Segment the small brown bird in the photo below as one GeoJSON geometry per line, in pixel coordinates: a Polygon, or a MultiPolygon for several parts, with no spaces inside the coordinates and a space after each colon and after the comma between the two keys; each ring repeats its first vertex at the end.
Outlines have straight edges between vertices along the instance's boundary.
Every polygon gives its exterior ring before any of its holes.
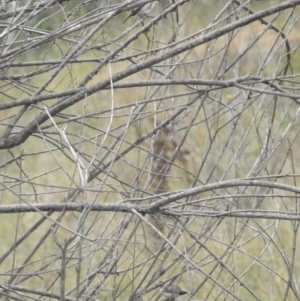
{"type": "Polygon", "coordinates": [[[136,15],[142,18],[143,18],[147,17],[151,9],[151,3],[148,3],[141,5],[136,8],[133,10],[132,10],[130,15],[125,19],[123,23],[124,23],[131,17],[136,15]]]}
{"type": "Polygon", "coordinates": [[[182,290],[180,287],[174,284],[168,284],[167,282],[165,285],[163,281],[160,281],[158,284],[159,287],[161,287],[160,291],[161,293],[162,294],[169,299],[169,298],[176,299],[179,295],[183,295],[188,293],[187,292],[182,290]]]}

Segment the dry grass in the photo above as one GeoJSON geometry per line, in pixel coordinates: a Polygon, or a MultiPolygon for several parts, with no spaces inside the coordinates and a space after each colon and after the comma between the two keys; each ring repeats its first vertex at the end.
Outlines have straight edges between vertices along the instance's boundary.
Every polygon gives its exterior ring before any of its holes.
{"type": "MultiPolygon", "coordinates": [[[[282,253],[291,261],[294,241],[296,250],[300,247],[295,235],[293,222],[259,219],[195,217],[190,219],[186,229],[173,218],[158,217],[157,228],[163,224],[162,233],[171,239],[178,234],[179,239],[174,241],[176,248],[218,282],[244,301],[255,300],[252,292],[261,300],[283,300],[287,284],[281,278],[288,280],[289,275],[282,253]],[[197,237],[198,243],[189,233],[197,237]],[[237,282],[233,274],[241,281],[237,282]]],[[[66,270],[66,291],[75,296],[76,277],[83,279],[92,272],[103,259],[108,258],[101,269],[106,272],[114,257],[121,255],[117,265],[111,271],[121,271],[119,275],[113,274],[105,280],[96,297],[100,300],[110,299],[127,300],[142,278],[146,277],[144,284],[151,280],[154,272],[171,265],[164,272],[162,278],[166,279],[177,274],[183,288],[195,293],[192,300],[204,300],[232,299],[225,291],[198,271],[184,258],[178,259],[178,253],[171,248],[159,253],[164,242],[146,223],[133,216],[123,232],[119,229],[127,214],[108,212],[92,212],[80,232],[83,236],[82,246],[78,237],[69,246],[66,270]],[[83,257],[79,272],[77,258],[83,257]],[[198,284],[205,280],[204,286],[198,289],[198,284]]],[[[273,96],[254,95],[238,122],[239,126],[233,131],[234,112],[230,110],[225,111],[214,100],[222,101],[238,110],[244,105],[245,93],[235,87],[210,93],[196,117],[183,145],[189,151],[184,158],[176,158],[166,180],[169,191],[173,192],[191,187],[225,180],[252,176],[252,168],[264,147],[266,126],[271,120],[273,96]]],[[[173,86],[159,88],[154,87],[108,90],[98,92],[62,112],[55,120],[61,128],[69,117],[87,115],[69,123],[65,132],[74,147],[81,150],[83,163],[88,166],[93,156],[99,161],[126,126],[134,104],[144,100],[149,100],[141,116],[125,133],[119,146],[119,153],[152,128],[156,118],[168,118],[182,105],[189,100],[190,95],[174,96],[191,92],[190,87],[173,86]],[[111,106],[115,109],[111,120],[111,106]],[[162,100],[152,101],[161,97],[166,97],[162,100]]],[[[21,162],[9,165],[2,173],[3,190],[1,195],[2,205],[24,203],[56,203],[65,198],[69,190],[80,187],[80,175],[68,148],[62,150],[53,145],[65,145],[51,123],[47,122],[43,126],[49,126],[47,136],[37,133],[11,151],[16,155],[23,151],[25,156],[21,162]],[[21,179],[25,182],[21,186],[16,184],[21,179]]],[[[23,261],[58,218],[59,224],[55,229],[58,242],[62,244],[76,229],[80,213],[67,212],[63,214],[55,213],[32,233],[1,265],[1,283],[7,282],[15,268],[27,265],[13,283],[59,293],[59,255],[59,249],[51,232],[27,264],[23,261]],[[26,273],[40,275],[27,278],[26,273]]],[[[88,204],[117,202],[121,200],[155,194],[155,188],[148,184],[152,163],[150,154],[154,139],[150,138],[111,166],[111,176],[107,179],[104,172],[87,185],[78,200],[88,204]]],[[[228,61],[234,61],[254,39],[266,29],[258,21],[237,31],[233,38],[223,37],[194,48],[187,56],[181,66],[172,73],[173,78],[192,78],[215,79],[225,56],[228,61]]],[[[228,204],[233,203],[235,209],[252,209],[254,202],[262,201],[258,209],[286,211],[296,211],[294,198],[278,198],[282,192],[253,187],[244,189],[222,190],[195,195],[187,201],[201,200],[201,204],[187,206],[188,210],[198,209],[199,205],[208,210],[224,210],[228,204]],[[213,197],[238,193],[250,194],[246,199],[208,200],[213,197]],[[272,198],[254,198],[251,194],[278,194],[272,198]]],[[[275,43],[276,34],[268,29],[254,46],[223,77],[228,79],[256,73],[265,57],[271,58],[259,72],[260,76],[271,77],[284,66],[286,57],[280,39],[275,43]],[[268,45],[273,45],[274,49],[270,55],[268,45]]],[[[285,143],[280,145],[268,161],[265,169],[256,175],[298,172],[298,167],[295,163],[299,147],[298,122],[294,122],[285,143]],[[289,141],[293,141],[292,150],[294,163],[287,154],[289,141]]],[[[0,249],[1,255],[44,215],[39,213],[1,215],[0,226],[3,230],[0,249]]],[[[209,3],[193,1],[182,7],[182,15],[186,15],[185,23],[177,39],[183,38],[193,33],[196,28],[205,28],[219,7],[217,2],[215,11],[209,3]]],[[[52,91],[63,91],[77,86],[94,66],[90,63],[69,65],[63,69],[47,88],[52,91]]],[[[272,134],[275,141],[286,129],[292,118],[285,110],[297,110],[295,104],[288,105],[284,99],[280,105],[283,109],[276,112],[272,134]]],[[[95,84],[108,77],[110,67],[113,74],[125,69],[129,64],[123,61],[104,66],[88,84],[95,84]]],[[[181,141],[201,101],[192,106],[178,124],[175,136],[181,141]]],[[[159,35],[162,48],[170,39],[170,35],[162,30],[175,19],[168,18],[155,26],[155,30],[146,34],[156,39],[159,35]]],[[[131,44],[123,53],[142,52],[148,47],[147,36],[143,35],[131,44]]],[[[162,78],[149,69],[127,77],[126,81],[135,81],[162,78]]],[[[28,112],[18,125],[23,127],[44,108],[42,102],[28,112]]],[[[40,87],[53,72],[48,72],[29,81],[33,87],[40,87]]],[[[18,87],[10,87],[6,94],[16,98],[25,97],[18,87]]],[[[92,281],[87,294],[103,280],[105,272],[100,272],[92,281]]],[[[17,108],[9,111],[0,111],[1,122],[19,112],[17,108]]],[[[299,45],[298,32],[295,28],[288,36],[293,45],[299,45]]],[[[62,53],[52,46],[47,59],[59,57],[62,53]]],[[[29,54],[28,60],[37,60],[36,56],[43,57],[43,50],[29,54]]],[[[102,163],[106,164],[115,157],[115,147],[102,163]]],[[[144,301],[158,296],[150,289],[145,296],[144,301]]],[[[102,54],[92,51],[82,57],[96,58],[102,54]]],[[[296,259],[293,268],[293,275],[299,275],[299,265],[296,259]]],[[[293,55],[293,65],[298,73],[297,51],[293,55]]],[[[252,4],[253,9],[260,10],[262,5],[269,6],[263,2],[252,4]]],[[[66,42],[58,45],[63,53],[69,48],[66,42]]],[[[10,158],[6,150],[1,150],[3,161],[10,158]]],[[[120,27],[111,25],[111,37],[120,27]]],[[[283,15],[275,23],[280,27],[284,21],[283,15]]],[[[295,295],[290,293],[285,300],[295,300],[295,295]]],[[[166,65],[158,69],[163,73],[170,68],[166,65]]],[[[289,179],[281,179],[283,183],[295,184],[289,179]]],[[[47,107],[55,103],[57,99],[47,101],[47,107]]],[[[175,150],[172,146],[168,154],[170,158],[175,150]]],[[[22,70],[28,72],[35,70],[29,67],[22,70]]],[[[142,56],[141,60],[146,60],[150,55],[142,56]]],[[[19,71],[11,69],[9,73],[14,74],[19,71]]],[[[100,40],[100,34],[93,37],[100,40]]]]}

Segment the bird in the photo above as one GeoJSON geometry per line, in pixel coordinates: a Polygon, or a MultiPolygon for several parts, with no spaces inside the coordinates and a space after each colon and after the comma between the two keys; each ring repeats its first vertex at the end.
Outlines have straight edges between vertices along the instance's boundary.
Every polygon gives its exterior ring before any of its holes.
{"type": "Polygon", "coordinates": [[[160,291],[161,293],[162,294],[169,299],[175,299],[180,295],[184,295],[189,293],[183,290],[178,286],[174,284],[168,284],[167,282],[165,285],[163,281],[161,281],[158,283],[158,287],[161,287],[160,291]]]}
{"type": "Polygon", "coordinates": [[[143,18],[147,17],[152,10],[156,4],[155,2],[149,2],[151,3],[147,3],[140,5],[131,11],[131,14],[125,19],[123,23],[124,23],[131,17],[136,15],[142,18],[143,18]]]}

